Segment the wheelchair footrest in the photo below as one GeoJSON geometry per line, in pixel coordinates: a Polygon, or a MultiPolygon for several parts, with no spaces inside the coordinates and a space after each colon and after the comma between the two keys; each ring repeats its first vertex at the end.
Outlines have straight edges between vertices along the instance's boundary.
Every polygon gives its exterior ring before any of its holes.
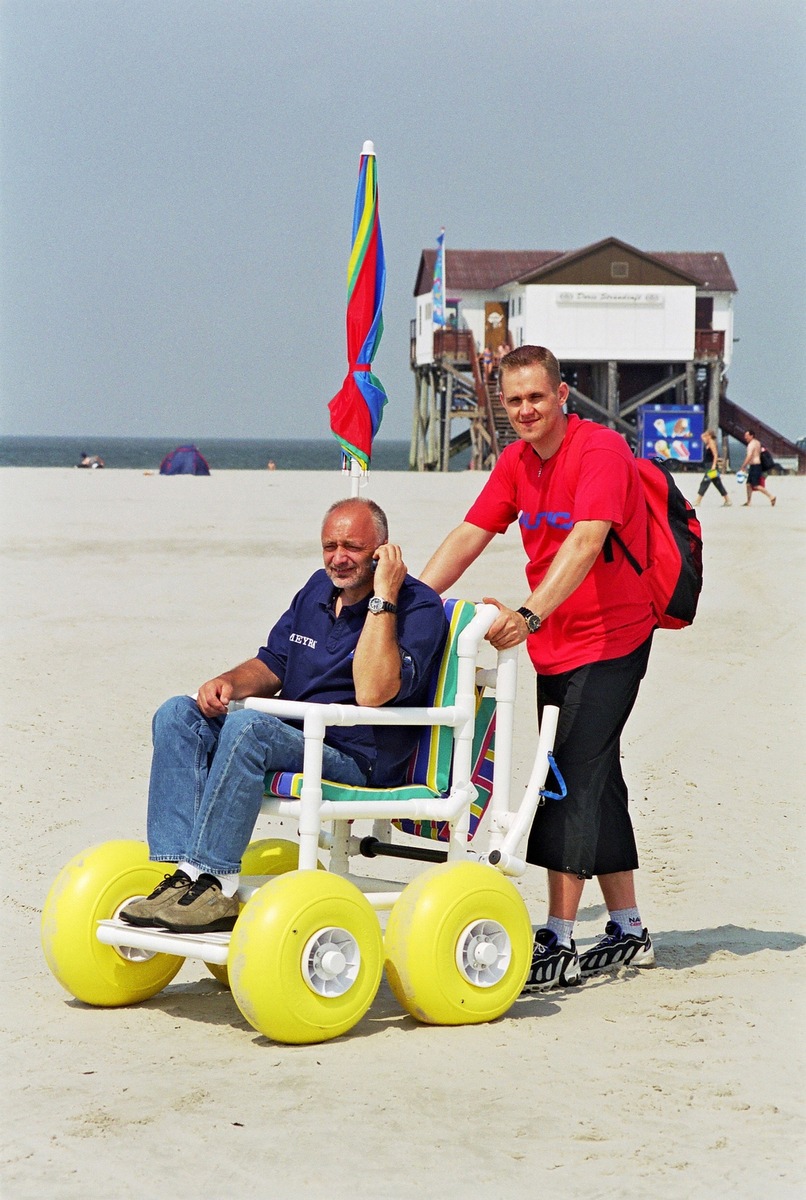
{"type": "Polygon", "coordinates": [[[166,930],[133,926],[121,920],[99,920],[96,935],[102,943],[120,948],[140,950],[156,954],[163,953],[215,963],[221,965],[226,965],[230,933],[186,934],[173,934],[166,930]]]}

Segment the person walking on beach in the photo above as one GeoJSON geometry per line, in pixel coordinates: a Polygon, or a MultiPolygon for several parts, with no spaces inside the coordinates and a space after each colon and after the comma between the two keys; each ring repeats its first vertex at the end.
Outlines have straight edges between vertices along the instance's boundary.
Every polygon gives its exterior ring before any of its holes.
{"type": "Polygon", "coordinates": [[[695,507],[700,504],[711,483],[723,497],[723,506],[731,506],[731,500],[721,479],[718,450],[715,432],[708,429],[703,435],[703,463],[705,472],[694,501],[695,507]]]}
{"type": "Polygon", "coordinates": [[[761,458],[762,446],[754,430],[747,430],[743,436],[747,449],[745,457],[739,469],[741,471],[747,471],[746,487],[747,499],[743,506],[750,506],[754,492],[759,492],[765,496],[774,508],[778,498],[767,490],[761,458]]]}
{"type": "MultiPolygon", "coordinates": [[[[321,533],[324,566],[304,584],[255,657],[202,684],[195,698],[180,695],[163,704],[155,715],[147,825],[150,860],[177,864],[149,896],[127,906],[119,915],[133,925],[166,929],[176,933],[204,933],[232,930],[239,912],[237,892],[241,859],[258,816],[268,770],[302,770],[304,743],[302,730],[272,715],[246,709],[228,712],[229,703],[251,696],[270,697],[282,692],[284,699],[368,705],[425,705],[432,669],[443,651],[448,624],[438,595],[408,574],[399,546],[389,543],[386,515],[372,500],[350,499],[334,504],[325,515],[321,533]]],[[[393,786],[403,782],[406,766],[420,731],[415,727],[330,727],[324,744],[323,777],[353,785],[393,786]]]]}
{"type": "Polygon", "coordinates": [[[655,621],[646,588],[619,548],[603,554],[611,526],[642,561],[647,543],[647,509],[637,467],[626,441],[616,432],[563,411],[568,392],[555,356],[544,347],[522,346],[511,352],[501,363],[500,398],[519,440],[504,450],[474,505],[428,561],[420,577],[440,593],[453,584],[493,539],[517,519],[528,560],[526,571],[530,592],[521,607],[513,609],[492,597],[484,597],[500,611],[487,636],[495,649],[508,648],[524,641],[537,672],[538,710],[548,703],[560,708],[554,756],[568,789],[565,801],[539,806],[529,835],[526,859],[548,871],[548,919],[535,935],[532,965],[524,991],[531,992],[578,982],[580,977],[627,964],[651,966],[655,950],[638,911],[634,880],[638,859],[620,758],[620,738],[647,667],[655,621]],[[596,875],[610,914],[603,939],[579,955],[572,934],[585,881],[596,875]]]}

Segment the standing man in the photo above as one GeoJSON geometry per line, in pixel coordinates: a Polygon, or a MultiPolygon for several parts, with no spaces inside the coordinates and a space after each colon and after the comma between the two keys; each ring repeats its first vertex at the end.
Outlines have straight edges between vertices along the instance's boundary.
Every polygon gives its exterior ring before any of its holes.
{"type": "Polygon", "coordinates": [[[500,398],[519,440],[505,449],[475,504],[430,559],[421,577],[440,593],[451,586],[494,538],[517,519],[528,560],[526,571],[530,593],[516,610],[489,596],[501,613],[486,636],[497,650],[525,642],[537,673],[539,713],[547,703],[561,708],[554,754],[568,790],[565,801],[539,806],[529,837],[526,860],[548,870],[548,920],[536,933],[532,965],[525,991],[536,991],[578,982],[581,976],[627,964],[646,967],[654,963],[654,949],[638,910],[634,885],[637,854],[620,760],[620,738],[646,669],[655,621],[646,589],[622,552],[607,539],[612,526],[641,563],[647,561],[647,508],[635,461],[624,439],[612,430],[564,413],[568,391],[555,356],[543,347],[523,346],[509,353],[501,363],[500,398]],[[572,934],[585,881],[596,875],[610,914],[603,940],[578,956],[572,934]]]}
{"type": "MultiPolygon", "coordinates": [[[[128,923],[180,933],[206,933],[233,929],[239,910],[237,892],[241,860],[260,810],[266,772],[302,770],[304,743],[302,729],[277,717],[245,708],[228,713],[228,703],[251,696],[270,697],[282,692],[284,699],[381,707],[388,704],[426,705],[430,676],[441,655],[447,635],[447,621],[438,595],[408,574],[399,546],[389,544],[386,516],[374,501],[352,498],[333,505],[325,515],[321,533],[324,566],[304,584],[255,657],[201,685],[196,698],[181,695],[163,704],[155,715],[147,824],[150,860],[178,865],[148,897],[128,905],[119,915],[128,923]]],[[[329,727],[323,753],[323,777],[356,786],[401,784],[420,731],[417,727],[329,727]]]]}
{"type": "Polygon", "coordinates": [[[761,493],[770,501],[773,507],[778,499],[766,489],[763,468],[761,462],[761,453],[762,449],[760,441],[753,430],[748,430],[743,434],[743,439],[747,447],[745,458],[739,469],[747,472],[746,488],[747,494],[747,500],[743,506],[750,506],[754,490],[761,493]]]}

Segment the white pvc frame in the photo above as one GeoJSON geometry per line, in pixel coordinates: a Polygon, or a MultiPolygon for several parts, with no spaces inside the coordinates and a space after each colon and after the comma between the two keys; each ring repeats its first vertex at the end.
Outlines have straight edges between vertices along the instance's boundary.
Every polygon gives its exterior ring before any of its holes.
{"type": "MultiPolygon", "coordinates": [[[[454,704],[445,707],[375,708],[354,705],[251,698],[230,707],[246,707],[302,722],[304,739],[303,782],[300,799],[263,798],[262,813],[298,821],[300,849],[299,870],[317,870],[319,848],[330,849],[330,870],[358,885],[376,910],[392,908],[404,886],[350,874],[349,857],[358,852],[358,839],[351,836],[349,822],[358,819],[373,819],[375,836],[390,841],[392,819],[447,821],[452,829],[447,851],[449,862],[471,857],[512,876],[522,875],[527,863],[516,853],[532,822],[549,769],[559,709],[545,707],[529,782],[517,810],[511,809],[511,795],[518,647],[498,652],[496,669],[478,668],[477,661],[484,638],[499,612],[494,605],[477,604],[475,615],[459,636],[457,690],[454,704]],[[448,796],[417,800],[387,800],[327,801],[322,796],[322,762],[324,738],[328,727],[357,725],[446,725],[454,730],[452,786],[448,796]],[[471,781],[477,681],[496,689],[496,738],[493,785],[488,811],[488,851],[476,854],[468,840],[470,806],[477,793],[471,781]],[[333,821],[333,834],[322,827],[333,821]]],[[[225,965],[229,934],[183,936],[106,921],[99,923],[97,937],[104,943],[184,956],[225,965]]],[[[238,897],[245,902],[258,888],[244,879],[238,897]]]]}

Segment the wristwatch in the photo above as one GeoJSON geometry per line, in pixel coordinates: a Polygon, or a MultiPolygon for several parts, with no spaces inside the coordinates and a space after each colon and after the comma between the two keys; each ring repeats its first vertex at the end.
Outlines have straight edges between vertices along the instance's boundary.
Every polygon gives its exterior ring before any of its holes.
{"type": "Polygon", "coordinates": [[[375,614],[379,614],[385,612],[397,614],[397,606],[389,601],[385,600],[378,596],[372,596],[368,605],[368,612],[375,614]]]}
{"type": "Polygon", "coordinates": [[[529,634],[533,634],[538,632],[541,626],[542,622],[541,618],[525,607],[520,607],[516,610],[525,620],[529,634]]]}

